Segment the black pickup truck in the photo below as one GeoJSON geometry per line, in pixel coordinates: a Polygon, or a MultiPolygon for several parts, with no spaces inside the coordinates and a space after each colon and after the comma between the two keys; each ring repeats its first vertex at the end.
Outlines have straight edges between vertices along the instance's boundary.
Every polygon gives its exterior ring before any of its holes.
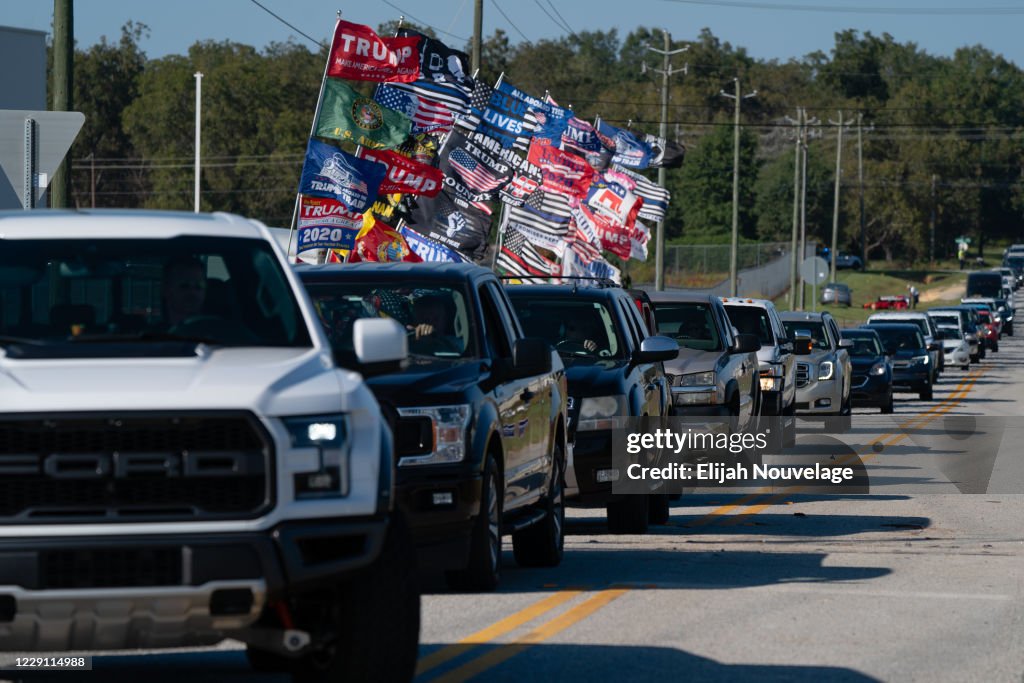
{"type": "Polygon", "coordinates": [[[561,561],[564,539],[564,483],[567,436],[567,381],[560,356],[542,339],[526,337],[501,285],[491,271],[468,264],[363,264],[304,266],[296,268],[319,313],[335,351],[349,367],[358,371],[351,327],[359,317],[391,317],[404,326],[408,333],[409,361],[401,372],[373,376],[367,382],[393,426],[396,442],[397,471],[396,496],[417,542],[421,568],[445,570],[450,585],[460,589],[491,590],[499,583],[502,534],[512,534],[515,560],[523,566],[555,566],[561,561]]]}

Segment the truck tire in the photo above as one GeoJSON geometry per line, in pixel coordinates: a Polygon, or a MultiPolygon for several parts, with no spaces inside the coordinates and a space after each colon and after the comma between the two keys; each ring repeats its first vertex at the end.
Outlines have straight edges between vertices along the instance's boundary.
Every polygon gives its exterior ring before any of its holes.
{"type": "Polygon", "coordinates": [[[919,392],[919,399],[929,401],[933,400],[933,390],[932,386],[928,386],[927,388],[919,392]]]}
{"type": "Polygon", "coordinates": [[[256,670],[289,672],[296,683],[327,683],[341,680],[362,683],[378,681],[410,681],[414,678],[419,644],[420,616],[420,591],[416,574],[414,542],[403,520],[397,516],[390,525],[380,557],[369,570],[339,587],[329,608],[333,622],[325,630],[339,634],[332,642],[309,654],[294,659],[250,647],[246,650],[249,662],[256,670]]]}
{"type": "Polygon", "coordinates": [[[663,525],[669,521],[670,515],[670,498],[668,494],[661,493],[659,494],[650,494],[648,504],[648,524],[663,525]]]}
{"type": "Polygon", "coordinates": [[[894,411],[894,398],[892,392],[890,392],[888,398],[887,402],[881,406],[880,411],[883,414],[892,414],[894,411]]]}
{"type": "Polygon", "coordinates": [[[562,467],[563,457],[561,444],[556,444],[553,454],[554,468],[550,490],[544,502],[545,517],[540,521],[513,534],[513,551],[516,562],[522,567],[551,567],[558,566],[563,558],[564,548],[565,506],[562,467]]]}
{"type": "Polygon", "coordinates": [[[447,583],[452,589],[478,592],[495,590],[500,580],[502,538],[501,528],[502,520],[502,499],[498,473],[492,454],[487,454],[485,461],[482,483],[482,495],[480,513],[474,521],[471,533],[470,554],[466,569],[446,572],[447,583]]]}
{"type": "Polygon", "coordinates": [[[647,534],[649,526],[649,505],[648,500],[649,494],[626,494],[614,497],[612,501],[607,504],[607,516],[609,532],[615,534],[647,534]]]}

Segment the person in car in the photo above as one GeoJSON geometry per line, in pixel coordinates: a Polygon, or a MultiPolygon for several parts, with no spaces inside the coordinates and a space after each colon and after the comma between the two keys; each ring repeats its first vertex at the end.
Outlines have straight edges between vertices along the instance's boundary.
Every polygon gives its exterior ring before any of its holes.
{"type": "Polygon", "coordinates": [[[412,309],[413,319],[410,329],[410,349],[413,353],[432,354],[439,352],[462,352],[462,345],[458,337],[453,334],[453,315],[449,308],[450,299],[438,294],[426,294],[413,301],[412,309]]]}
{"type": "Polygon", "coordinates": [[[573,320],[566,323],[566,331],[565,345],[575,348],[577,347],[590,353],[595,353],[600,349],[597,341],[601,336],[601,331],[597,326],[592,319],[583,318],[578,320],[573,320]]]}
{"type": "Polygon", "coordinates": [[[163,320],[169,329],[201,314],[206,300],[207,282],[204,265],[199,259],[191,257],[173,259],[166,264],[164,268],[161,290],[163,305],[163,320]]]}

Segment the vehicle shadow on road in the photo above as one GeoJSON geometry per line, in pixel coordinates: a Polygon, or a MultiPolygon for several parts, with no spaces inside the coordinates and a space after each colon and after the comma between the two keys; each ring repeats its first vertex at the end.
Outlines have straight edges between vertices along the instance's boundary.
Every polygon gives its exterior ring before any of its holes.
{"type": "MultiPolygon", "coordinates": [[[[615,680],[664,682],[682,680],[689,682],[712,681],[831,681],[842,683],[858,683],[878,680],[860,672],[844,667],[788,664],[726,664],[676,648],[631,646],[558,644],[539,644],[526,647],[516,644],[499,645],[474,649],[466,660],[473,661],[485,654],[489,660],[506,660],[501,664],[481,672],[479,677],[472,680],[518,683],[542,670],[542,680],[571,682],[608,680],[613,671],[615,680]],[[529,664],[515,655],[528,650],[529,664]]],[[[466,664],[465,659],[456,659],[448,666],[417,678],[418,683],[435,679],[466,664]]],[[[449,645],[444,643],[421,644],[421,652],[433,651],[449,645]]]]}
{"type": "MultiPolygon", "coordinates": [[[[648,536],[681,536],[707,534],[728,535],[765,533],[799,537],[828,537],[853,535],[868,532],[890,531],[896,528],[928,528],[931,520],[923,517],[840,515],[831,514],[825,515],[808,514],[802,511],[772,514],[763,513],[746,516],[714,516],[695,514],[679,514],[674,509],[668,524],[649,528],[648,536]]],[[[614,536],[608,532],[605,517],[592,518],[574,518],[566,521],[566,536],[614,536]]]]}

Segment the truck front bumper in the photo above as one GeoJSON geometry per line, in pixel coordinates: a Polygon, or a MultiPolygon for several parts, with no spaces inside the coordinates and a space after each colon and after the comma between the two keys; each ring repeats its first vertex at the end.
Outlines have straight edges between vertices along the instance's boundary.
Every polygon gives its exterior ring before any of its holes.
{"type": "Polygon", "coordinates": [[[257,621],[267,601],[295,594],[356,574],[371,565],[381,553],[388,522],[387,517],[308,520],[285,522],[265,532],[120,536],[79,536],[63,538],[0,538],[0,651],[58,651],[211,645],[243,631],[257,621]]]}

